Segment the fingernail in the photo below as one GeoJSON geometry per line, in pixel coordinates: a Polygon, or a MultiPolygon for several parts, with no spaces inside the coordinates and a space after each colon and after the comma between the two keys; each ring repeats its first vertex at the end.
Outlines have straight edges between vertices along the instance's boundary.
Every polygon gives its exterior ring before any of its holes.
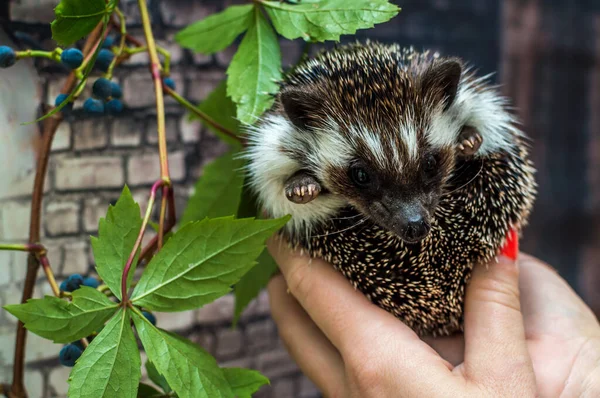
{"type": "Polygon", "coordinates": [[[515,228],[511,228],[507,234],[505,243],[503,247],[500,252],[500,254],[516,262],[518,256],[519,248],[518,234],[515,228]]]}

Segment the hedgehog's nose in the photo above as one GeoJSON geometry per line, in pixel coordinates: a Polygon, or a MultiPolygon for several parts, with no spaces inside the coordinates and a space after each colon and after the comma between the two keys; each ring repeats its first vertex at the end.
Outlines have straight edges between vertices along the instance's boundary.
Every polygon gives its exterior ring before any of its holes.
{"type": "Polygon", "coordinates": [[[425,221],[419,216],[412,219],[413,220],[408,220],[404,233],[405,240],[411,243],[416,242],[426,237],[429,232],[429,227],[425,221]]]}

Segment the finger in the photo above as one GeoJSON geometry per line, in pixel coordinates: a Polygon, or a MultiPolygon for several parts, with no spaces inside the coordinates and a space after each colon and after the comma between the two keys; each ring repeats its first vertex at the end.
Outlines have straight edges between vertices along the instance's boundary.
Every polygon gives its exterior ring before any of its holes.
{"type": "Polygon", "coordinates": [[[400,330],[398,337],[413,340],[419,340],[414,332],[391,315],[373,304],[362,294],[354,289],[346,279],[329,264],[319,259],[310,259],[289,248],[286,243],[277,238],[271,238],[267,245],[272,255],[279,266],[291,292],[312,319],[343,356],[345,352],[350,351],[360,342],[376,340],[377,330],[392,327],[400,330]]]}
{"type": "Polygon", "coordinates": [[[273,318],[277,325],[280,336],[288,351],[307,377],[313,381],[326,396],[344,396],[343,392],[346,386],[343,361],[339,353],[318,328],[298,303],[287,291],[287,285],[282,275],[277,275],[268,284],[269,299],[273,318]]]}
{"type": "Polygon", "coordinates": [[[515,261],[501,255],[496,263],[476,266],[473,271],[472,279],[467,288],[465,300],[465,369],[469,378],[476,381],[505,380],[512,377],[514,382],[531,382],[523,379],[533,374],[532,366],[526,343],[524,327],[520,306],[518,269],[515,261]]]}

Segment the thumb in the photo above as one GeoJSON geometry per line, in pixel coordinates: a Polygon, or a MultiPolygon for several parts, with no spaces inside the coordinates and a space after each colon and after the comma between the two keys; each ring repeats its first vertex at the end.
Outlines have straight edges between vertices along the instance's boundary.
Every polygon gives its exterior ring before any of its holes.
{"type": "Polygon", "coordinates": [[[465,361],[466,369],[474,379],[498,376],[505,380],[507,375],[512,374],[519,377],[517,372],[530,373],[525,371],[524,367],[531,367],[526,341],[523,321],[520,304],[519,283],[519,272],[516,260],[518,249],[516,232],[510,231],[506,246],[498,260],[487,265],[479,265],[474,268],[471,281],[467,288],[465,303],[465,361]]]}

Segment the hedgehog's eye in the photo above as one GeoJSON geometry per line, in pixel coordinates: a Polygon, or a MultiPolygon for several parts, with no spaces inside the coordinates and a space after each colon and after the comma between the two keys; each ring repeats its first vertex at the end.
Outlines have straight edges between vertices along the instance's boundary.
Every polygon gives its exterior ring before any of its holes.
{"type": "Polygon", "coordinates": [[[429,175],[433,174],[434,173],[436,169],[437,163],[435,156],[430,154],[424,159],[423,168],[424,172],[429,175]]]}
{"type": "Polygon", "coordinates": [[[359,166],[352,166],[350,169],[350,176],[354,184],[360,187],[364,187],[368,185],[372,181],[367,171],[363,167],[359,166]]]}

